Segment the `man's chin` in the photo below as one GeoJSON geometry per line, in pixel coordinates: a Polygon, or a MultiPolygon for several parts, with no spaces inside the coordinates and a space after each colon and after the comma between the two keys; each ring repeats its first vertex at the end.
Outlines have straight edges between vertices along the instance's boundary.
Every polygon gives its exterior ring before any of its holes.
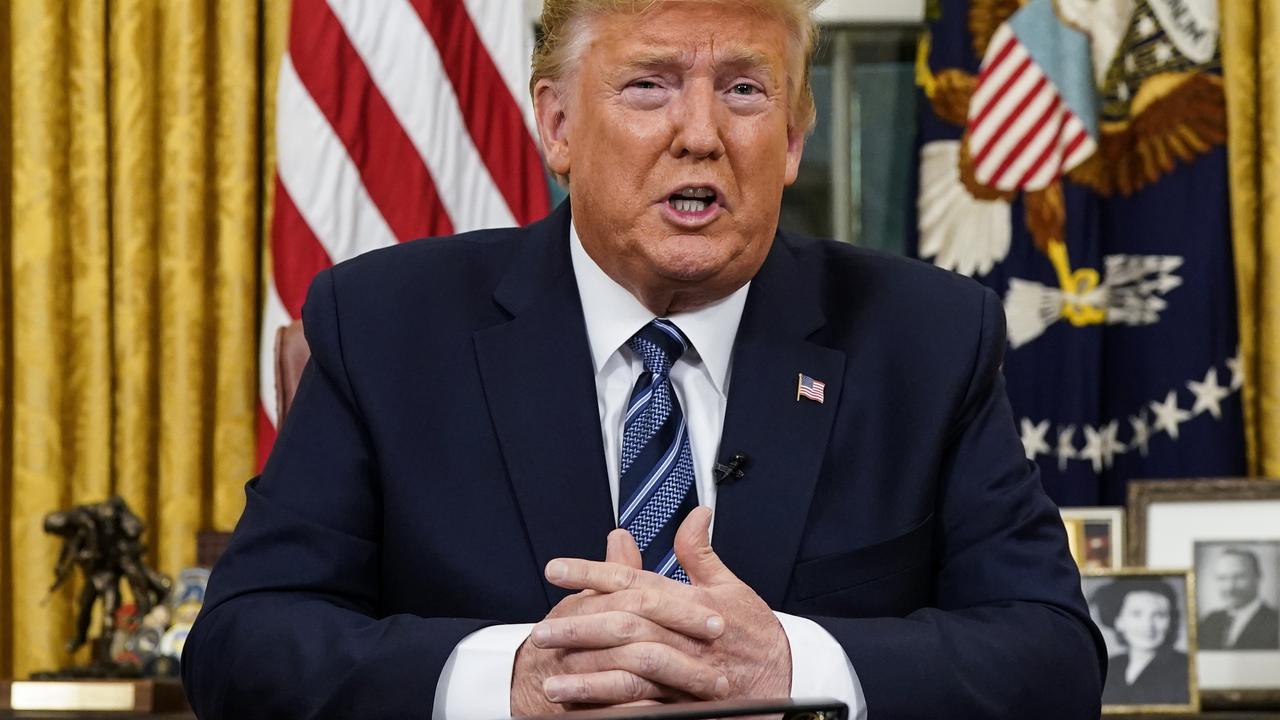
{"type": "MultiPolygon", "coordinates": [[[[652,267],[655,275],[665,284],[674,290],[718,288],[727,284],[734,284],[731,277],[736,273],[730,262],[717,260],[718,261],[690,261],[654,263],[652,267]]],[[[735,284],[735,288],[750,278],[748,277],[741,282],[735,284]]]]}
{"type": "Polygon", "coordinates": [[[749,268],[740,267],[745,263],[744,253],[750,249],[739,237],[711,235],[670,235],[658,244],[653,245],[646,254],[646,261],[656,274],[673,282],[690,283],[700,283],[710,281],[717,277],[741,273],[749,279],[758,270],[758,266],[749,268]]]}

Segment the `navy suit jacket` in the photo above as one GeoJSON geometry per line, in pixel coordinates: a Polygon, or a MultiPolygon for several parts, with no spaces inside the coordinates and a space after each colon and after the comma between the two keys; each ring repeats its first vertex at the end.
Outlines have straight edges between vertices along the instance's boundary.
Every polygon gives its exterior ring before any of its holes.
{"type": "MultiPolygon", "coordinates": [[[[538,621],[568,593],[544,581],[542,567],[558,555],[602,559],[606,535],[614,526],[588,342],[568,248],[568,203],[534,226],[414,242],[361,256],[316,276],[303,315],[312,358],[263,474],[248,484],[246,508],[226,553],[212,574],[204,609],[184,648],[183,676],[193,707],[204,718],[423,717],[430,713],[439,673],[457,642],[488,624],[538,621]]],[[[780,232],[751,286],[735,346],[721,452],[750,454],[746,477],[719,489],[713,545],[726,564],[774,609],[812,618],[839,640],[859,675],[872,718],[1096,718],[1106,651],[1088,616],[1061,523],[1018,439],[999,370],[1005,342],[1002,307],[994,295],[970,280],[910,260],[780,232]],[[796,399],[798,372],[826,382],[825,403],[796,399]]]]}

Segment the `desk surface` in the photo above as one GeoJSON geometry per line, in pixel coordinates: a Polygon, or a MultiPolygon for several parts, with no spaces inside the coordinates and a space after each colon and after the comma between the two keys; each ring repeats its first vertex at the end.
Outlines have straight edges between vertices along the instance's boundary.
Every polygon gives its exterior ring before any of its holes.
{"type": "MultiPolygon", "coordinates": [[[[197,719],[191,712],[151,714],[143,713],[66,712],[50,711],[22,711],[0,710],[0,720],[193,720],[197,719]]],[[[1145,720],[1149,719],[1170,720],[1280,720],[1280,711],[1211,711],[1202,713],[1170,714],[1130,714],[1105,716],[1117,720],[1145,720]]]]}
{"type": "Polygon", "coordinates": [[[1114,718],[1118,720],[1160,719],[1165,720],[1280,720],[1280,712],[1262,711],[1209,711],[1198,713],[1158,714],[1137,714],[1107,715],[1106,718],[1114,718]]]}
{"type": "Polygon", "coordinates": [[[143,714],[112,712],[80,712],[58,711],[18,711],[0,710],[0,720],[52,720],[56,719],[69,720],[196,720],[195,715],[190,713],[160,714],[143,714]]]}

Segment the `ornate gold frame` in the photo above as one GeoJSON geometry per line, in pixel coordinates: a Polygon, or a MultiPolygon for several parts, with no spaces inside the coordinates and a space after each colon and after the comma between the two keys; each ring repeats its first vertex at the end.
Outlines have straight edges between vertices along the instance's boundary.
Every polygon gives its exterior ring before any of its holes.
{"type": "Polygon", "coordinates": [[[1197,654],[1198,650],[1195,577],[1190,570],[1180,569],[1120,568],[1122,569],[1082,571],[1082,578],[1179,577],[1183,579],[1185,595],[1184,621],[1187,629],[1187,643],[1189,695],[1189,704],[1113,705],[1102,705],[1102,715],[1169,714],[1199,713],[1201,702],[1198,679],[1197,654]]]}

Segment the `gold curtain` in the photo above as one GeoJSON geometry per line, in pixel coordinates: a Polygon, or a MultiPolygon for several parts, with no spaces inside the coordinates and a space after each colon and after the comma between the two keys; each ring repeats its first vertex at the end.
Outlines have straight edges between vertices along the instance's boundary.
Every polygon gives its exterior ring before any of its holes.
{"type": "Polygon", "coordinates": [[[1242,351],[1246,380],[1243,392],[1250,473],[1280,478],[1280,5],[1273,0],[1221,0],[1223,64],[1229,128],[1228,150],[1232,201],[1232,219],[1242,351]]]}
{"type": "Polygon", "coordinates": [[[146,522],[152,563],[170,575],[194,562],[194,532],[205,527],[231,529],[243,506],[242,485],[254,470],[259,272],[270,205],[274,82],[287,24],[288,2],[274,0],[0,0],[0,317],[0,606],[0,677],[67,664],[62,647],[70,632],[72,587],[45,598],[59,544],[41,531],[41,516],[52,510],[120,494],[146,522]]]}

